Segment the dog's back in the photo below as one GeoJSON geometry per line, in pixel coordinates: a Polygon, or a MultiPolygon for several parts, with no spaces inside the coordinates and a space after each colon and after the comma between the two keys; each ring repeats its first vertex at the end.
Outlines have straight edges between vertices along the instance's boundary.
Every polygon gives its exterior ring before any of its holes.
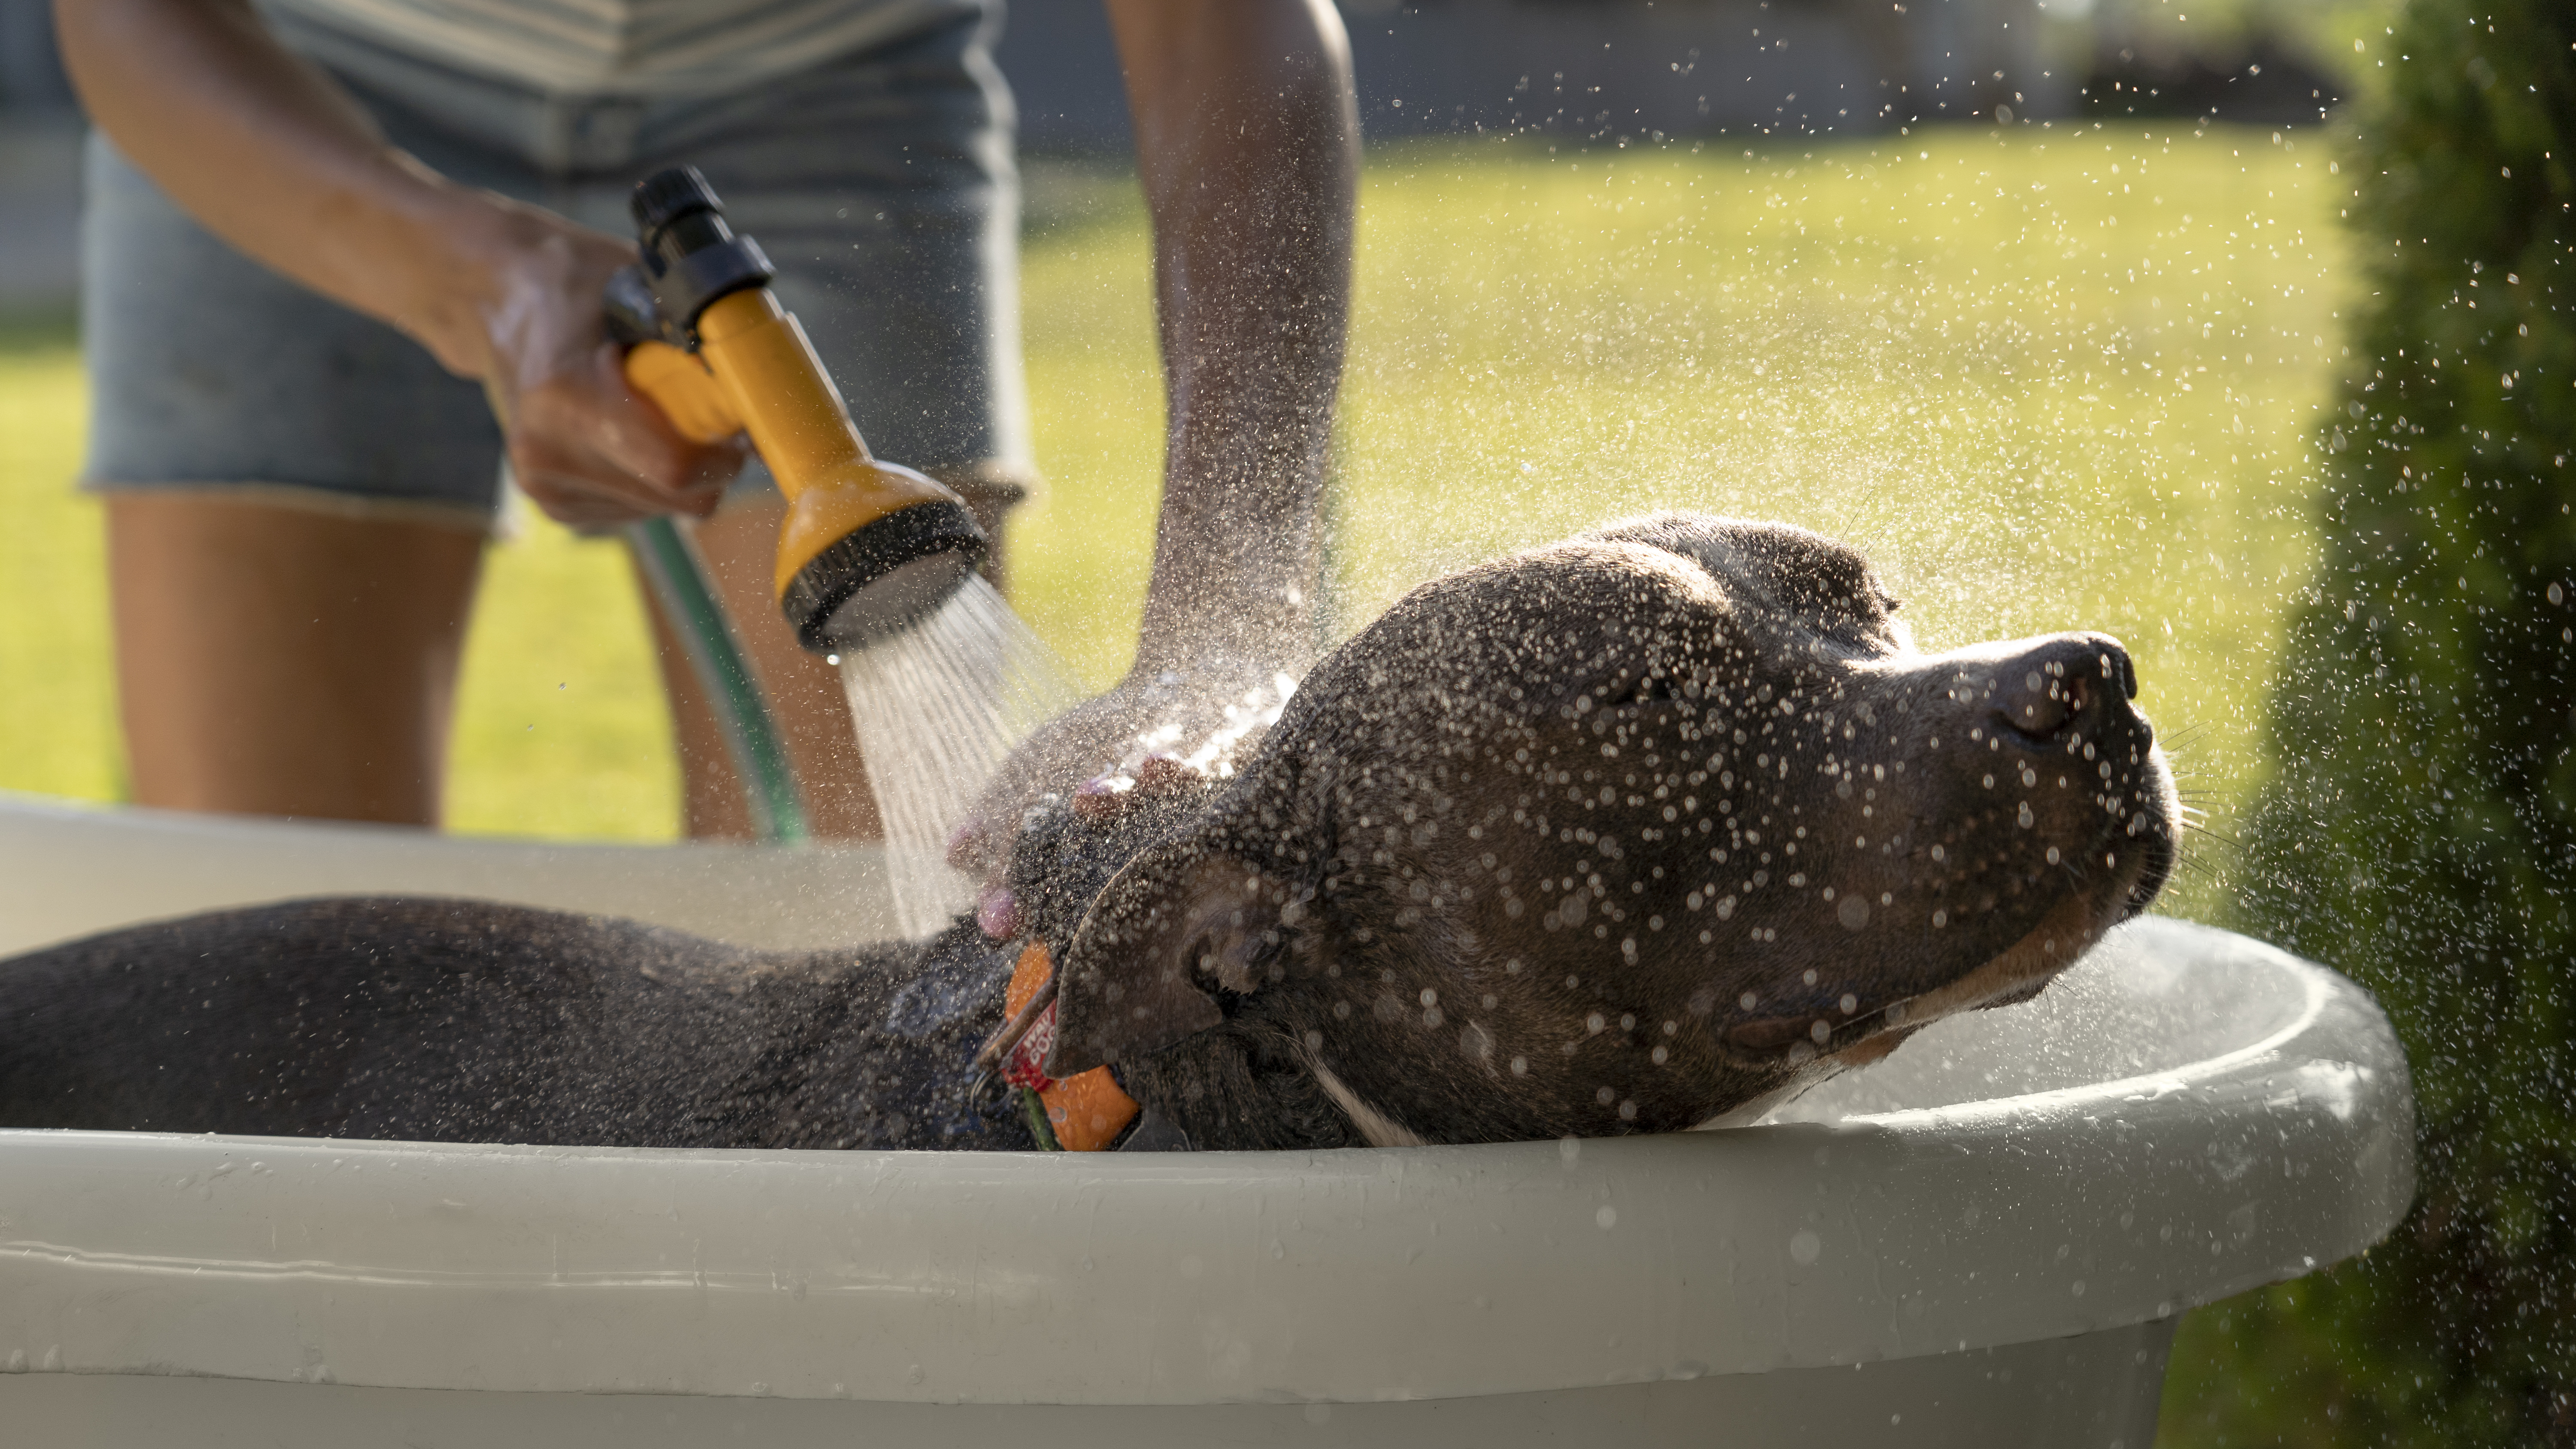
{"type": "MultiPolygon", "coordinates": [[[[376,897],[295,901],[125,928],[0,962],[0,1126],[649,1147],[1028,1149],[1036,1144],[1004,1094],[971,1103],[975,1050],[1001,1023],[1004,991],[1021,942],[995,943],[965,919],[929,939],[806,953],[759,952],[627,920],[460,899],[376,897]]],[[[1061,944],[1123,860],[1186,812],[1186,800],[1161,802],[1091,825],[1055,800],[1026,820],[1008,869],[1029,933],[1061,944]]]]}
{"type": "Polygon", "coordinates": [[[0,1122],[15,1127],[258,1133],[422,1140],[709,1147],[1021,1147],[1029,1144],[1017,1120],[985,1121],[965,1104],[965,1066],[998,1010],[1008,962],[968,926],[922,942],[813,954],[760,954],[633,922],[458,900],[359,897],[233,910],[76,941],[0,964],[0,1122]]]}

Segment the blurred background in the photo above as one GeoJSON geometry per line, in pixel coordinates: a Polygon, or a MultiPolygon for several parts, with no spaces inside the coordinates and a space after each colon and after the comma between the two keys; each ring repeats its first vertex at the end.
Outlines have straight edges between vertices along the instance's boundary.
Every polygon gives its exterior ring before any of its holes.
{"type": "MultiPolygon", "coordinates": [[[[2308,570],[2314,420],[2341,363],[2345,277],[2333,138],[2339,103],[2370,86],[2388,5],[2243,0],[1345,0],[1371,147],[1363,197],[1354,338],[1339,439],[1331,627],[1351,629],[1405,588],[1440,571],[1627,512],[1665,505],[1789,519],[1856,541],[1878,557],[1926,645],[2076,626],[2111,629],[2137,647],[2147,697],[2209,822],[2176,901],[2188,913],[2223,891],[2284,595],[2308,570]]],[[[1162,435],[1145,232],[1112,47],[1096,0],[1013,0],[1001,58],[1021,101],[1027,189],[1024,326],[1046,492],[1018,524],[1014,601],[1084,681],[1103,684],[1125,664],[1149,549],[1162,435]]],[[[74,303],[81,119],[53,52],[44,0],[0,0],[0,787],[111,802],[123,794],[94,506],[72,491],[85,420],[74,303]]],[[[459,831],[646,839],[676,835],[676,772],[640,613],[572,604],[633,593],[615,545],[578,539],[523,508],[517,535],[493,550],[467,662],[449,816],[459,831]]]]}

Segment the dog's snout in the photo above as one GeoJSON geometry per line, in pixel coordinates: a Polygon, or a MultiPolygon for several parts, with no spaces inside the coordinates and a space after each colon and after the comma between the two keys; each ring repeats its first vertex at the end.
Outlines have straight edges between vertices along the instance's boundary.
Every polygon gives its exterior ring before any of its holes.
{"type": "Polygon", "coordinates": [[[2124,647],[2116,640],[2100,634],[2072,634],[2053,638],[1998,666],[1995,717],[2023,736],[2046,741],[2073,732],[2088,733],[2137,694],[2134,667],[2124,647]]]}

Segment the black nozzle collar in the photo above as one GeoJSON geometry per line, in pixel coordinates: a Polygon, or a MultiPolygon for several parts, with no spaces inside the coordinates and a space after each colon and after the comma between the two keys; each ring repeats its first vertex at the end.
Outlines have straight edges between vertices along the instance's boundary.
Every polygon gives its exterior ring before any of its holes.
{"type": "Polygon", "coordinates": [[[755,241],[735,234],[725,221],[718,195],[695,166],[680,166],[655,173],[639,183],[630,197],[630,211],[637,225],[640,260],[667,340],[694,351],[696,322],[707,306],[728,293],[766,284],[777,272],[755,241]]]}
{"type": "Polygon", "coordinates": [[[693,166],[677,166],[653,173],[637,184],[630,196],[629,209],[639,234],[650,244],[652,234],[692,211],[722,212],[722,202],[701,171],[693,166]]]}

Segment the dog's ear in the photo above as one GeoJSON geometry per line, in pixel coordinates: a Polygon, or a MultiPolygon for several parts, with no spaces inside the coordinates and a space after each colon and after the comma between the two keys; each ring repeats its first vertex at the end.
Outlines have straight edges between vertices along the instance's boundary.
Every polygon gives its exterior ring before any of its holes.
{"type": "Polygon", "coordinates": [[[1281,925],[1297,913],[1283,885],[1232,854],[1211,850],[1199,839],[1183,838],[1142,853],[1115,876],[1085,918],[1059,969],[1056,1038],[1043,1069],[1058,1078],[1159,1050],[1224,1020],[1213,990],[1249,993],[1262,983],[1267,948],[1277,945],[1281,925]]]}

